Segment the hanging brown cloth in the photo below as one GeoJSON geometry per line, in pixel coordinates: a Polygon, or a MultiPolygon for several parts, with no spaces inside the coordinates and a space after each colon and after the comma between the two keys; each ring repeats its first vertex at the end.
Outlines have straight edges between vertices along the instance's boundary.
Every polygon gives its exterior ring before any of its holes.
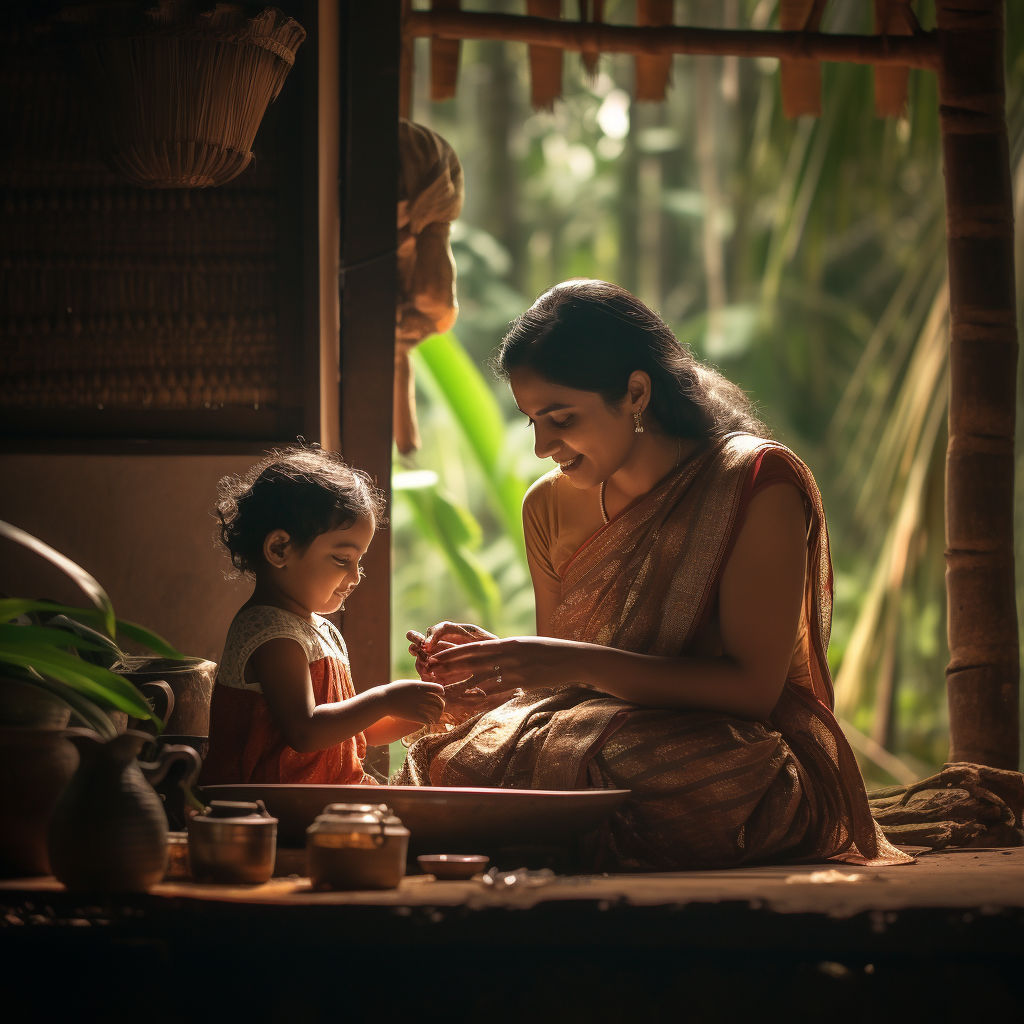
{"type": "Polygon", "coordinates": [[[456,269],[449,241],[450,225],[460,214],[464,197],[462,165],[449,143],[433,130],[404,119],[399,121],[399,146],[400,168],[398,214],[398,298],[396,318],[394,434],[399,449],[404,455],[419,447],[414,385],[409,358],[410,349],[427,337],[450,330],[457,318],[456,269]]]}

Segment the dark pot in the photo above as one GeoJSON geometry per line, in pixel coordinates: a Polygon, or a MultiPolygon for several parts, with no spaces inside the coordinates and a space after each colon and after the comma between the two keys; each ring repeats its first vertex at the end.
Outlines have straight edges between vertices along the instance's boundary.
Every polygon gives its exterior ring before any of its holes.
{"type": "Polygon", "coordinates": [[[166,681],[173,693],[173,702],[165,723],[165,731],[180,735],[209,735],[209,710],[217,667],[215,662],[194,658],[179,661],[140,657],[127,657],[115,671],[124,675],[138,686],[155,681],[166,681]]]}
{"type": "Polygon", "coordinates": [[[95,732],[75,728],[65,733],[78,749],[82,763],[60,798],[51,818],[48,836],[49,854],[53,872],[68,888],[105,891],[145,891],[162,879],[167,863],[167,819],[160,799],[146,778],[136,758],[150,736],[132,729],[104,743],[95,732]]]}
{"type": "Polygon", "coordinates": [[[51,868],[47,848],[47,827],[58,799],[79,766],[79,754],[60,729],[0,728],[0,876],[15,877],[51,874],[51,868]]]}

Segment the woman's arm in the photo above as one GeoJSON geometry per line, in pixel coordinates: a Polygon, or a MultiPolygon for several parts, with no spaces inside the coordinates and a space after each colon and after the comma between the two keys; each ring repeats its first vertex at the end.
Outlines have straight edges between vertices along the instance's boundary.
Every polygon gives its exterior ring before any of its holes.
{"type": "Polygon", "coordinates": [[[415,724],[400,735],[413,731],[421,724],[436,720],[443,710],[443,688],[435,683],[403,680],[370,689],[350,699],[330,704],[316,705],[306,655],[300,643],[282,636],[265,642],[251,655],[249,660],[274,719],[289,746],[300,752],[317,751],[337,744],[390,716],[410,720],[415,724]]]}
{"type": "Polygon", "coordinates": [[[545,588],[538,580],[540,576],[531,563],[531,573],[535,594],[536,616],[536,631],[538,636],[551,636],[551,622],[554,611],[560,600],[560,596],[545,588]]]}
{"type": "MultiPolygon", "coordinates": [[[[713,711],[758,720],[768,717],[782,692],[799,628],[806,564],[806,529],[802,496],[794,486],[780,483],[754,496],[722,577],[719,596],[719,615],[723,654],[719,657],[654,657],[596,645],[539,637],[470,644],[437,654],[429,662],[434,678],[443,683],[472,674],[474,684],[489,692],[496,688],[494,666],[498,665],[505,690],[511,685],[529,688],[580,682],[627,701],[658,708],[713,711]]],[[[538,627],[543,613],[550,617],[538,600],[538,627]]]]}

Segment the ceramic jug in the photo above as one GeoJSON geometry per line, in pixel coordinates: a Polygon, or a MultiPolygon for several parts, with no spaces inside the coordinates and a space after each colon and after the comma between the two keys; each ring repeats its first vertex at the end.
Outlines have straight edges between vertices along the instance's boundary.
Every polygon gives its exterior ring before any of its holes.
{"type": "Polygon", "coordinates": [[[151,736],[132,729],[106,742],[95,732],[85,729],[69,729],[64,734],[78,747],[81,765],[61,796],[51,818],[48,834],[48,848],[53,874],[70,889],[102,891],[145,891],[162,879],[167,863],[167,820],[161,800],[148,780],[159,781],[173,762],[186,759],[193,763],[188,782],[197,777],[200,765],[196,751],[186,746],[168,746],[161,749],[156,762],[140,764],[136,758],[151,736]]]}

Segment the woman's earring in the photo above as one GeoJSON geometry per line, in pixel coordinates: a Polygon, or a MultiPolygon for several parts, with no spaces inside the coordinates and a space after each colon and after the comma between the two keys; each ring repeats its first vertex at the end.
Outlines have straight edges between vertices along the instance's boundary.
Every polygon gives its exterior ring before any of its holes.
{"type": "Polygon", "coordinates": [[[644,429],[642,421],[642,412],[638,410],[633,413],[635,425],[635,433],[643,433],[644,429]]]}

